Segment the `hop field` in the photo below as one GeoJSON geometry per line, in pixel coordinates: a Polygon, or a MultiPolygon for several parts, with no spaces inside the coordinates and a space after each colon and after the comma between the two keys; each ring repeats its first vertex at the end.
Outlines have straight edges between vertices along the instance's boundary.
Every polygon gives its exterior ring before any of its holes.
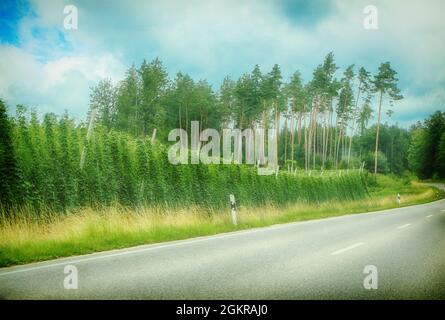
{"type": "Polygon", "coordinates": [[[173,165],[168,162],[167,146],[159,143],[152,144],[148,139],[138,138],[122,132],[110,131],[103,127],[97,127],[88,143],[85,130],[66,116],[59,119],[47,114],[41,123],[32,113],[30,120],[23,114],[13,122],[14,151],[16,156],[20,181],[16,192],[11,196],[14,204],[19,207],[24,204],[37,212],[50,210],[60,212],[66,212],[75,208],[117,205],[132,207],[151,207],[155,206],[180,207],[197,206],[214,210],[228,207],[229,194],[234,194],[239,206],[282,205],[292,203],[319,203],[332,200],[353,200],[362,199],[367,196],[366,182],[357,171],[343,172],[327,172],[322,175],[319,171],[294,174],[283,171],[278,175],[264,176],[257,175],[257,167],[246,165],[173,165]],[[80,165],[82,154],[84,159],[82,167],[80,165]]]}

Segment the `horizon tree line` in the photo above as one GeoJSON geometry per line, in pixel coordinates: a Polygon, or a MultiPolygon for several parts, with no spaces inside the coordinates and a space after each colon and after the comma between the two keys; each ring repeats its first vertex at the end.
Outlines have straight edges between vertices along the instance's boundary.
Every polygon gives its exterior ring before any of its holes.
{"type": "MultiPolygon", "coordinates": [[[[182,128],[190,133],[190,121],[198,120],[202,129],[215,128],[221,130],[234,127],[242,129],[279,128],[281,133],[276,137],[281,168],[292,172],[296,169],[319,170],[357,168],[364,162],[368,171],[409,175],[407,169],[421,178],[445,179],[445,113],[438,111],[426,120],[407,129],[381,122],[379,115],[376,123],[368,126],[375,108],[380,116],[386,104],[401,99],[395,72],[388,63],[381,64],[376,76],[361,67],[356,73],[353,65],[348,66],[338,80],[336,76],[337,67],[331,52],[321,64],[317,66],[310,81],[304,82],[300,73],[296,70],[287,82],[283,82],[279,66],[275,65],[269,73],[263,73],[258,65],[235,81],[226,77],[216,93],[205,80],[195,81],[188,74],[178,73],[174,80],[170,80],[159,59],[129,69],[125,79],[116,85],[106,79],[101,81],[92,89],[90,110],[85,121],[77,122],[66,112],[62,115],[47,113],[42,117],[34,110],[18,104],[15,116],[8,116],[6,104],[0,99],[0,206],[19,203],[41,209],[48,205],[63,211],[76,206],[120,204],[131,205],[150,203],[175,205],[179,201],[175,193],[181,193],[190,204],[219,206],[225,202],[223,198],[212,204],[202,185],[203,181],[215,192],[237,189],[246,203],[254,200],[246,196],[251,184],[269,188],[277,187],[271,200],[283,202],[294,197],[289,192],[290,175],[278,175],[279,186],[273,177],[261,179],[252,174],[254,168],[232,166],[220,169],[216,166],[175,167],[168,163],[166,153],[166,137],[171,128],[182,128]],[[230,186],[226,185],[229,178],[238,182],[230,186]],[[158,132],[155,141],[150,139],[156,128],[158,132]]],[[[256,199],[266,200],[268,196],[253,188],[256,199]]],[[[311,174],[297,175],[292,183],[300,183],[298,179],[311,174]]]]}
{"type": "MultiPolygon", "coordinates": [[[[381,63],[375,76],[361,66],[356,73],[354,64],[347,66],[340,78],[335,77],[339,68],[335,62],[334,55],[331,51],[313,72],[312,79],[305,83],[299,71],[294,72],[288,82],[284,82],[280,68],[276,63],[270,72],[264,74],[256,64],[252,71],[244,74],[237,80],[225,77],[219,90],[215,92],[206,80],[195,81],[187,74],[180,72],[171,80],[158,57],[149,63],[144,60],[140,67],[131,66],[120,83],[113,85],[110,79],[103,79],[92,89],[88,119],[94,114],[94,124],[99,123],[110,129],[122,130],[137,136],[152,135],[155,128],[158,140],[165,143],[169,131],[176,127],[190,132],[190,124],[192,120],[200,122],[200,130],[211,128],[222,130],[228,128],[250,129],[273,128],[278,129],[277,141],[280,166],[292,170],[299,166],[306,170],[319,168],[324,169],[357,166],[357,155],[353,151],[354,137],[359,137],[367,127],[374,112],[377,112],[377,127],[374,146],[374,173],[378,172],[379,139],[382,107],[388,102],[392,107],[393,102],[403,98],[397,85],[397,72],[392,69],[389,62],[381,63]],[[373,100],[378,104],[377,108],[372,107],[373,100]]],[[[389,108],[387,112],[390,116],[394,112],[389,108]]]]}

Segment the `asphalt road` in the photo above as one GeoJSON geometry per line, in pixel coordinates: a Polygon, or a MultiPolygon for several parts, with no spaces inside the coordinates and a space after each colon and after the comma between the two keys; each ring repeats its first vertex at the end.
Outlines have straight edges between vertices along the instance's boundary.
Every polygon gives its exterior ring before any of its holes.
{"type": "Polygon", "coordinates": [[[351,299],[445,299],[445,199],[433,203],[391,210],[297,223],[293,223],[251,230],[154,245],[149,245],[33,264],[0,269],[0,298],[7,299],[351,299]],[[78,289],[64,289],[64,267],[71,264],[77,268],[78,289]],[[372,276],[377,275],[377,289],[365,289],[365,266],[376,266],[372,276]]]}

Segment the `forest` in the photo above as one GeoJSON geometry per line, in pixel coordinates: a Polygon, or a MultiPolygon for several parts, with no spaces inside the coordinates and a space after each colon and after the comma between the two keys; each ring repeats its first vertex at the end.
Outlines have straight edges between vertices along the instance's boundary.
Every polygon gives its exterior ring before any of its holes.
{"type": "Polygon", "coordinates": [[[438,111],[422,123],[418,123],[407,129],[394,124],[382,123],[381,118],[383,112],[391,116],[398,100],[403,98],[398,87],[397,73],[388,62],[381,63],[375,73],[350,65],[340,74],[333,53],[329,53],[321,64],[314,69],[312,79],[306,83],[297,70],[287,81],[282,77],[278,64],[265,74],[258,65],[238,79],[225,78],[216,92],[206,80],[195,80],[180,71],[172,80],[159,58],[129,68],[123,80],[115,85],[110,79],[101,80],[91,91],[89,111],[85,121],[74,120],[66,111],[63,115],[39,114],[35,109],[17,105],[15,114],[11,116],[5,101],[0,101],[0,203],[5,208],[28,206],[38,211],[48,207],[61,212],[74,207],[119,204],[130,206],[152,205],[181,206],[196,204],[208,208],[226,207],[228,194],[234,193],[242,205],[281,204],[292,202],[320,202],[332,199],[359,199],[367,196],[366,180],[358,168],[374,173],[405,175],[412,173],[423,179],[445,179],[445,112],[438,111]],[[190,121],[199,121],[201,129],[250,128],[278,128],[279,175],[259,177],[252,165],[172,165],[167,160],[168,136],[170,129],[179,128],[190,132],[190,121]]]}

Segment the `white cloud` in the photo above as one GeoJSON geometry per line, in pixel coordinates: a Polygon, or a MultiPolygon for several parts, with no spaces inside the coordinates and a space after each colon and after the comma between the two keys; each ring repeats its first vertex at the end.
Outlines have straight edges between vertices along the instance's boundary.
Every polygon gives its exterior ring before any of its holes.
{"type": "MultiPolygon", "coordinates": [[[[397,103],[397,104],[393,109],[396,113],[397,117],[395,118],[401,125],[406,127],[416,122],[419,120],[427,117],[436,111],[439,110],[445,111],[444,104],[445,98],[445,94],[444,90],[435,88],[430,91],[424,94],[420,95],[415,95],[408,91],[404,93],[404,99],[397,103]]],[[[384,117],[384,120],[387,120],[387,117],[384,117]]]]}
{"type": "Polygon", "coordinates": [[[144,57],[149,60],[158,55],[171,73],[182,70],[197,78],[206,78],[218,85],[227,74],[236,77],[251,70],[257,62],[265,72],[275,63],[280,64],[286,77],[298,68],[309,81],[313,69],[329,51],[333,51],[341,68],[353,63],[375,72],[380,62],[389,60],[398,72],[406,99],[396,104],[394,119],[406,119],[408,109],[420,113],[418,104],[422,110],[444,109],[442,85],[445,81],[445,61],[442,57],[445,47],[445,21],[441,16],[445,8],[443,0],[419,1],[372,1],[379,11],[379,31],[363,30],[363,8],[369,4],[367,0],[347,1],[333,0],[333,13],[309,27],[284,15],[275,1],[162,1],[134,1],[126,3],[114,1],[100,2],[72,2],[79,7],[79,30],[65,31],[64,36],[70,47],[68,51],[60,44],[56,30],[62,26],[64,1],[32,0],[39,17],[27,17],[21,22],[20,35],[23,42],[21,48],[0,47],[0,93],[15,102],[25,102],[31,105],[45,104],[47,109],[59,110],[67,105],[62,98],[64,91],[70,92],[70,100],[83,111],[87,108],[89,87],[100,78],[109,77],[118,80],[131,63],[139,64],[144,57]],[[35,37],[30,30],[34,27],[47,28],[49,35],[43,39],[35,37]],[[22,101],[16,92],[26,93],[27,101],[22,101]],[[397,115],[402,108],[405,113],[397,115]],[[42,60],[42,55],[50,57],[42,60]]]}
{"type": "Polygon", "coordinates": [[[87,112],[90,86],[94,85],[99,79],[111,77],[113,81],[118,81],[123,74],[126,67],[112,56],[107,54],[93,57],[77,56],[65,57],[45,62],[38,61],[32,54],[22,49],[11,46],[0,46],[0,69],[3,75],[0,79],[0,94],[10,105],[25,104],[31,107],[35,107],[41,112],[54,112],[59,113],[64,109],[69,109],[76,117],[83,117],[87,112]]]}

